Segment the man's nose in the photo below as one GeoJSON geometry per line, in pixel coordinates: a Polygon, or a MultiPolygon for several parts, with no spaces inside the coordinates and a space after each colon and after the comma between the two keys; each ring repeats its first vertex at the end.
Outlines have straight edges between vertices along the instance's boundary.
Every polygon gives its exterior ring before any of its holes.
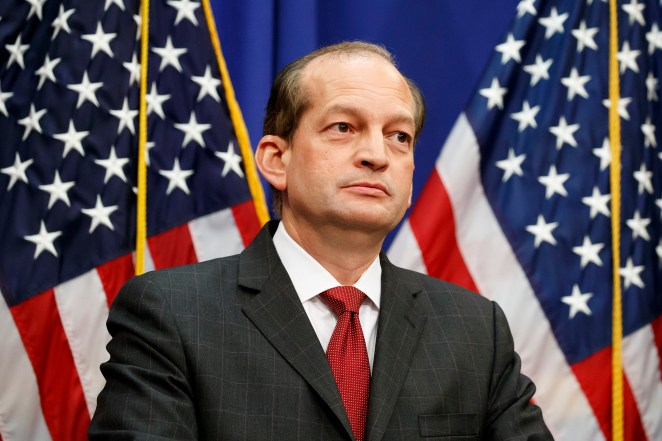
{"type": "Polygon", "coordinates": [[[367,132],[359,144],[356,158],[358,166],[371,168],[373,170],[377,170],[387,167],[389,161],[386,148],[386,141],[381,131],[374,131],[372,132],[367,132]]]}

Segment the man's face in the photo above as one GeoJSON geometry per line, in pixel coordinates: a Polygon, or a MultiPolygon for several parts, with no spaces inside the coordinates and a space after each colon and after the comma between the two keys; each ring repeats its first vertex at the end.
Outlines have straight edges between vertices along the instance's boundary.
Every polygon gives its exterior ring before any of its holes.
{"type": "Polygon", "coordinates": [[[411,203],[412,178],[413,172],[414,102],[407,83],[394,67],[379,57],[372,55],[360,56],[323,57],[313,61],[305,68],[301,79],[303,88],[310,97],[310,105],[303,114],[290,145],[282,155],[286,170],[286,190],[284,195],[283,218],[303,219],[316,226],[334,225],[348,230],[388,232],[396,226],[411,203]]]}

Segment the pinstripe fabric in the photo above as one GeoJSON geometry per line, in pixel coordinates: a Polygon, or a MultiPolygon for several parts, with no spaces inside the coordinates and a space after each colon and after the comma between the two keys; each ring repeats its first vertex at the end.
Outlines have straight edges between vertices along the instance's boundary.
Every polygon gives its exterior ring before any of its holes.
{"type": "MultiPolygon", "coordinates": [[[[89,431],[91,439],[202,439],[217,440],[351,440],[351,431],[331,370],[321,346],[270,240],[276,224],[271,222],[241,255],[147,274],[131,280],[119,294],[109,315],[108,328],[113,338],[108,347],[112,359],[101,367],[107,383],[98,400],[98,406],[89,431]]],[[[550,439],[538,408],[529,404],[535,386],[519,373],[519,364],[503,313],[494,303],[449,284],[392,266],[382,255],[383,288],[366,435],[367,440],[451,439],[456,440],[491,439],[550,439]]]]}

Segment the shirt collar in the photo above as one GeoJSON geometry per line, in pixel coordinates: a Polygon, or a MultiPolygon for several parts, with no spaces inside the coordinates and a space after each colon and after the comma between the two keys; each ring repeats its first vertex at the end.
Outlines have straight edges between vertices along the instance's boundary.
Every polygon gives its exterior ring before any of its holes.
{"type": "MultiPolygon", "coordinates": [[[[280,259],[286,270],[302,303],[315,297],[324,291],[341,285],[324,267],[311,256],[297,243],[291,237],[281,221],[273,238],[273,242],[280,259]]],[[[372,263],[353,286],[365,293],[368,298],[379,308],[381,295],[381,268],[379,256],[376,256],[372,263]]]]}

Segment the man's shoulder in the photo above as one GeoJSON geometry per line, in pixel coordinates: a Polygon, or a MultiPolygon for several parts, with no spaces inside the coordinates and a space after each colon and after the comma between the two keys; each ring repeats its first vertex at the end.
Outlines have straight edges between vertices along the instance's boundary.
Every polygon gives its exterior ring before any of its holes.
{"type": "Polygon", "coordinates": [[[185,283],[192,281],[211,278],[216,279],[221,277],[226,278],[232,276],[236,277],[236,270],[239,260],[239,254],[204,261],[155,270],[147,272],[132,279],[132,283],[152,283],[157,285],[185,283]]]}

